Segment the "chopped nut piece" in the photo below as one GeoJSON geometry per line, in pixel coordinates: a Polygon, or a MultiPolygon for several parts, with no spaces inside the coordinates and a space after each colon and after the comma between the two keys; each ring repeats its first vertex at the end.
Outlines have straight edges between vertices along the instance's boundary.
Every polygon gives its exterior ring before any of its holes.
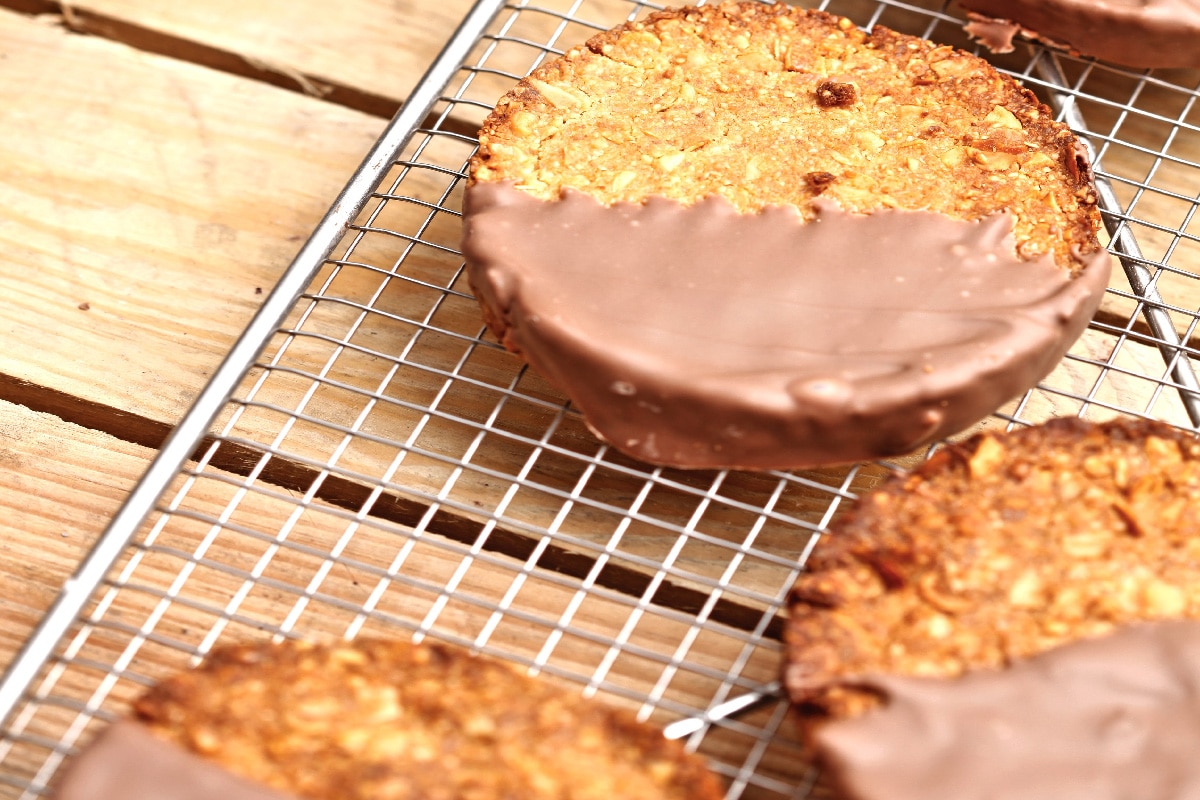
{"type": "Polygon", "coordinates": [[[1062,547],[1064,552],[1071,557],[1080,559],[1095,558],[1106,554],[1110,544],[1110,537],[1102,532],[1084,532],[1065,534],[1062,539],[1062,547]]]}
{"type": "Polygon", "coordinates": [[[547,101],[556,107],[567,109],[572,109],[584,105],[587,99],[582,93],[563,86],[534,79],[530,79],[530,85],[545,97],[547,101]]]}
{"type": "Polygon", "coordinates": [[[940,79],[950,79],[966,75],[973,70],[973,66],[967,59],[959,58],[947,58],[932,64],[932,70],[940,79]]]}
{"type": "MultiPolygon", "coordinates": [[[[1024,163],[1022,168],[1029,171],[1042,170],[1053,168],[1055,164],[1054,159],[1040,150],[1031,154],[1024,163]]],[[[1057,201],[1053,195],[1048,195],[1046,199],[1057,201]]]]}
{"type": "Polygon", "coordinates": [[[963,163],[967,159],[968,151],[966,147],[956,146],[948,149],[940,155],[939,160],[946,166],[953,169],[963,163]]]}
{"type": "Polygon", "coordinates": [[[985,118],[985,122],[993,126],[1019,131],[1023,130],[1022,124],[1012,112],[1003,106],[996,105],[988,114],[985,118]]]}
{"type": "Polygon", "coordinates": [[[970,473],[973,478],[982,478],[992,473],[1003,463],[1007,453],[1005,446],[998,440],[994,438],[987,438],[981,441],[968,462],[970,473]]]}
{"type": "Polygon", "coordinates": [[[858,94],[853,84],[836,82],[831,80],[826,80],[817,85],[816,96],[818,105],[824,108],[843,108],[851,106],[857,102],[858,94]]]}
{"type": "Polygon", "coordinates": [[[188,745],[196,752],[200,754],[207,754],[216,752],[221,745],[221,741],[219,735],[214,729],[203,726],[198,726],[189,732],[188,737],[188,745]]]}
{"type": "Polygon", "coordinates": [[[538,121],[537,117],[533,113],[526,111],[521,111],[514,114],[511,119],[511,124],[514,132],[524,135],[533,133],[537,129],[538,121]]]}
{"type": "Polygon", "coordinates": [[[683,161],[685,156],[683,152],[673,152],[660,156],[658,160],[663,169],[669,171],[676,169],[683,161]]]}
{"type": "Polygon", "coordinates": [[[1037,608],[1045,603],[1045,583],[1035,569],[1028,569],[1015,580],[1009,589],[1007,597],[1009,603],[1018,608],[1037,608]]]}
{"type": "Polygon", "coordinates": [[[1019,162],[1018,158],[1013,154],[1005,152],[987,152],[971,148],[972,160],[984,169],[988,171],[1006,170],[1017,166],[1019,162]]]}
{"type": "Polygon", "coordinates": [[[1151,458],[1166,464],[1178,463],[1182,456],[1178,442],[1160,437],[1150,437],[1146,444],[1146,451],[1151,458]]]}
{"type": "Polygon", "coordinates": [[[611,185],[612,192],[620,192],[624,190],[637,179],[638,173],[631,170],[626,170],[617,174],[613,179],[611,185]]]}
{"type": "Polygon", "coordinates": [[[1147,614],[1153,617],[1176,617],[1186,612],[1188,601],[1183,589],[1160,580],[1153,580],[1143,589],[1143,597],[1147,614]]]}
{"type": "Polygon", "coordinates": [[[746,165],[745,173],[747,180],[755,180],[761,176],[763,171],[763,159],[757,156],[754,156],[747,160],[746,165]]]}
{"type": "Polygon", "coordinates": [[[878,151],[882,149],[886,143],[884,139],[876,133],[872,131],[860,131],[855,134],[855,141],[863,148],[869,151],[878,151]]]}

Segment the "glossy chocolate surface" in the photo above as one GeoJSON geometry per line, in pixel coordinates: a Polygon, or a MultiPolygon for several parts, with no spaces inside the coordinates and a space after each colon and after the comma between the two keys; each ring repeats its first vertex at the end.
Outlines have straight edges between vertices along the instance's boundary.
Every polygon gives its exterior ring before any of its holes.
{"type": "Polygon", "coordinates": [[[740,214],[716,197],[688,207],[663,199],[608,207],[572,191],[556,202],[539,201],[507,184],[479,182],[467,187],[464,247],[470,280],[498,336],[573,400],[597,435],[618,449],[647,462],[686,467],[796,468],[898,455],[973,424],[1048,374],[1087,324],[1107,284],[1111,261],[1103,251],[1090,257],[1080,276],[1072,280],[1048,258],[1020,262],[1011,250],[1011,218],[1004,214],[970,223],[927,212],[883,211],[870,215],[850,215],[831,202],[817,200],[818,218],[806,224],[792,207],[773,207],[753,216],[740,214]]]}
{"type": "Polygon", "coordinates": [[[973,672],[955,680],[871,676],[856,683],[884,694],[887,706],[858,718],[831,722],[817,733],[817,747],[846,800],[925,800],[930,797],[963,800],[1161,800],[1200,797],[1200,629],[1195,621],[1170,621],[1133,625],[1101,638],[1068,644],[1002,670],[973,672]]]}
{"type": "Polygon", "coordinates": [[[296,800],[289,796],[258,786],[155,736],[141,725],[130,721],[119,721],[109,726],[84,750],[70,762],[63,779],[52,796],[56,800],[296,800]]]}

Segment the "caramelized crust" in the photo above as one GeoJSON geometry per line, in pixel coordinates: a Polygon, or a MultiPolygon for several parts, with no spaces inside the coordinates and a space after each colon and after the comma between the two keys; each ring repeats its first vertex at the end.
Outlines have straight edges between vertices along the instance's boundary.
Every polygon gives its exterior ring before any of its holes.
{"type": "Polygon", "coordinates": [[[791,698],[813,717],[854,715],[876,703],[875,697],[847,684],[856,676],[876,674],[952,677],[974,668],[997,667],[1075,639],[1100,635],[1125,622],[1200,615],[1200,445],[1194,437],[1159,422],[1124,420],[1097,425],[1066,419],[1005,434],[989,432],[943,449],[913,472],[891,478],[861,500],[817,547],[789,597],[785,677],[791,698]]]}
{"type": "Polygon", "coordinates": [[[717,800],[723,793],[699,759],[626,713],[581,698],[543,680],[535,680],[502,663],[441,646],[362,640],[329,647],[298,643],[232,647],[213,652],[200,667],[160,683],[135,702],[135,715],[156,733],[247,778],[309,800],[427,800],[461,798],[553,798],[557,800],[603,800],[667,798],[717,800]]]}
{"type": "Polygon", "coordinates": [[[1004,209],[1014,213],[1017,254],[1026,260],[1052,252],[1059,266],[1076,272],[1082,256],[1097,251],[1098,213],[1090,169],[1076,138],[1028,91],[972,54],[878,27],[867,35],[848,20],[784,5],[727,2],[720,5],[664,11],[599,35],[536,70],[503,99],[480,131],[480,149],[472,164],[473,181],[509,181],[538,198],[553,199],[570,187],[608,204],[660,195],[688,204],[718,194],[746,213],[774,204],[791,204],[811,219],[811,200],[823,194],[855,213],[891,208],[932,210],[970,221],[1004,209]]]}

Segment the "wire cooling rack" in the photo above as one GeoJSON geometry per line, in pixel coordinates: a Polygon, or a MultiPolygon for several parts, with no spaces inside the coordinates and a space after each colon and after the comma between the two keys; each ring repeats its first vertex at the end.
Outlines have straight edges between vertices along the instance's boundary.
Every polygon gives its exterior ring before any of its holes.
{"type": "MultiPolygon", "coordinates": [[[[196,661],[216,644],[276,637],[332,638],[365,635],[435,638],[492,654],[637,711],[704,754],[736,797],[805,797],[813,783],[777,688],[783,598],[820,532],[846,502],[896,465],[876,464],[794,473],[689,472],[648,468],[599,445],[561,395],[487,336],[463,276],[459,252],[461,184],[479,123],[499,96],[538,63],[592,34],[650,10],[628,0],[481,0],[350,182],[0,683],[0,797],[44,796],[62,762],[152,680],[196,661]]],[[[1133,72],[1024,45],[993,61],[1039,92],[1094,148],[1111,247],[1123,263],[1094,322],[1055,372],[983,425],[1021,425],[1056,416],[1150,416],[1194,430],[1200,251],[1200,118],[1196,72],[1133,72]]],[[[957,8],[941,2],[830,2],[821,8],[970,49],[957,8]]]]}

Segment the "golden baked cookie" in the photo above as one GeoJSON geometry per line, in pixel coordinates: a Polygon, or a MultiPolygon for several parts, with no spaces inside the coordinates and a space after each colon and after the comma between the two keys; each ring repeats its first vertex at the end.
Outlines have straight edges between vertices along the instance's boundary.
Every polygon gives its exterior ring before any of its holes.
{"type": "Polygon", "coordinates": [[[463,251],[469,280],[488,326],[501,342],[567,395],[599,438],[644,463],[691,468],[804,468],[902,455],[964,429],[1047,376],[1090,320],[1106,288],[1112,261],[1097,240],[1099,219],[1090,169],[1079,142],[1031,93],[974,55],[878,27],[866,34],[844,18],[788,6],[745,2],[663,11],[604,33],[540,67],[502,99],[483,126],[464,195],[463,251]]]}
{"type": "Polygon", "coordinates": [[[527,677],[508,665],[437,644],[416,646],[400,641],[362,640],[325,646],[294,642],[230,647],[216,650],[197,668],[161,682],[134,702],[135,717],[161,736],[241,776],[308,800],[426,800],[462,798],[553,798],[557,800],[605,800],[659,798],[701,799],[722,797],[722,789],[701,760],[626,713],[581,698],[548,682],[527,677]]]}
{"type": "Polygon", "coordinates": [[[1099,424],[1063,419],[1006,433],[985,433],[942,449],[912,473],[895,475],[866,496],[819,542],[788,599],[785,680],[792,701],[814,718],[851,716],[876,703],[875,696],[854,686],[855,677],[874,674],[949,677],[977,668],[998,667],[1073,640],[1103,634],[1124,623],[1167,618],[1200,618],[1200,453],[1197,438],[1160,422],[1120,420],[1099,424]]]}

